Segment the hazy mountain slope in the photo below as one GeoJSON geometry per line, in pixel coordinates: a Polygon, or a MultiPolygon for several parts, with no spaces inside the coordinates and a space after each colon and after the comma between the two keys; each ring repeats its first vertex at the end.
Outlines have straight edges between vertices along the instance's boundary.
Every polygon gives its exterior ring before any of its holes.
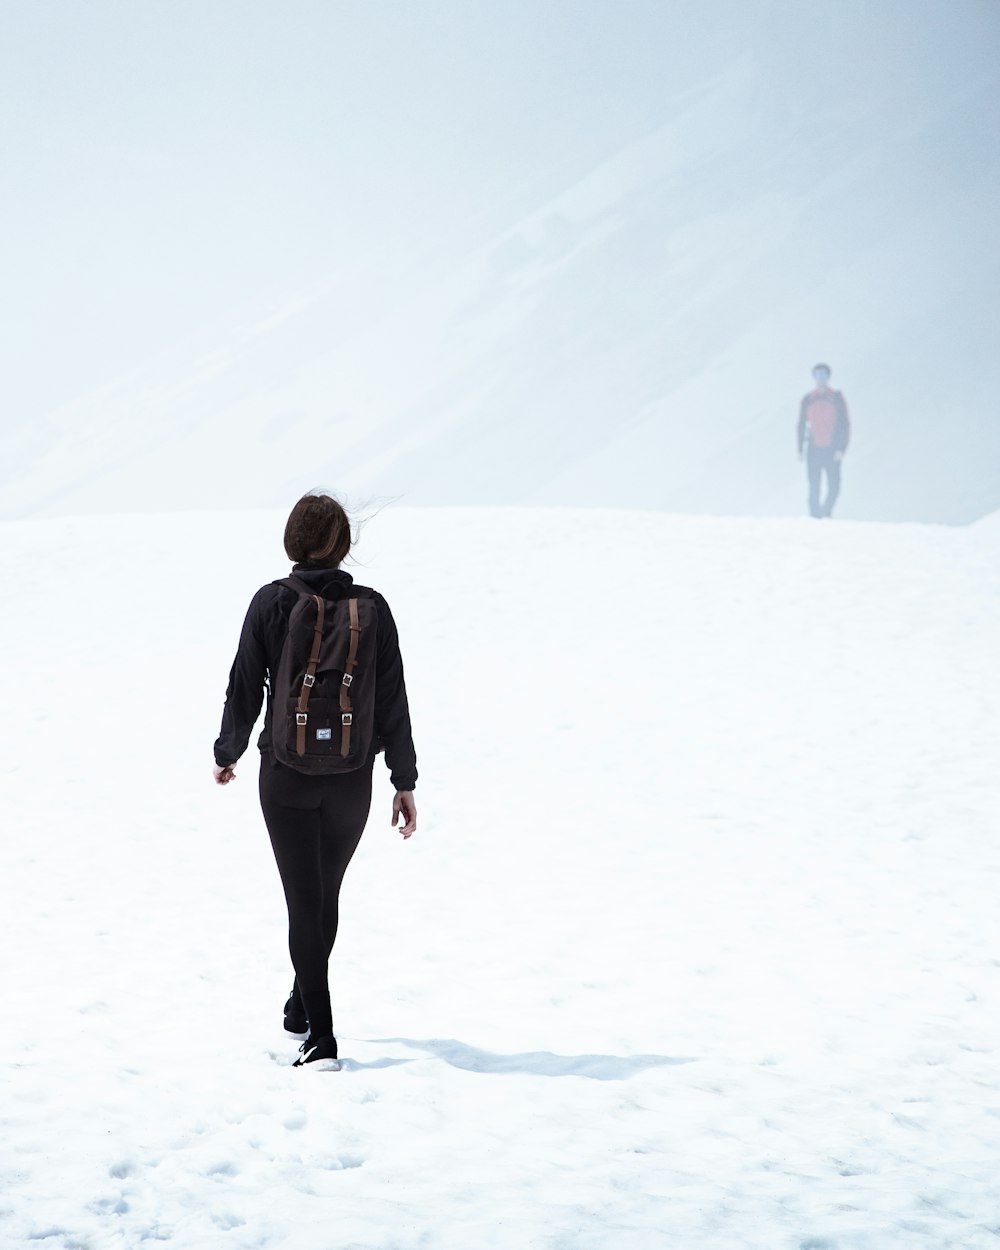
{"type": "Polygon", "coordinates": [[[748,55],[675,100],[672,121],[632,144],[470,257],[429,257],[368,287],[364,270],[333,276],[285,306],[165,352],[163,358],[70,405],[32,429],[6,433],[0,507],[6,515],[116,508],[276,504],[320,481],[360,495],[401,495],[412,503],[584,503],[759,514],[800,512],[804,487],[793,453],[793,427],[810,366],[819,356],[831,361],[856,425],[841,514],[872,519],[971,520],[1000,500],[1000,425],[989,416],[998,381],[996,287],[1000,266],[998,168],[955,159],[958,172],[928,168],[928,158],[976,114],[982,83],[953,94],[947,105],[876,113],[843,98],[791,107],[748,55]]]}

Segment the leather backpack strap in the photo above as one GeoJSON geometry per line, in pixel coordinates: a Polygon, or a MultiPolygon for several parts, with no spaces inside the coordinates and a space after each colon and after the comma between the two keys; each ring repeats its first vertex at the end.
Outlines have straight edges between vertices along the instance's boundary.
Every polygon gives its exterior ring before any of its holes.
{"type": "Polygon", "coordinates": [[[356,663],[360,631],[358,598],[350,598],[349,603],[350,627],[350,639],[349,650],[340,691],[340,703],[342,722],[341,755],[344,759],[349,755],[351,731],[353,716],[349,690],[353,680],[353,671],[356,663]]]}
{"type": "Polygon", "coordinates": [[[305,753],[309,697],[315,681],[315,673],[319,662],[325,613],[325,603],[320,595],[311,596],[317,605],[317,614],[312,647],[296,708],[296,752],[301,758],[305,753]]]}

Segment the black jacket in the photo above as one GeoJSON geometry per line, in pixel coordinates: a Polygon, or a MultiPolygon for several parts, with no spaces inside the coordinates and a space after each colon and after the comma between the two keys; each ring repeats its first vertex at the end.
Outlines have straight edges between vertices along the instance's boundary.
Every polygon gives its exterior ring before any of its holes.
{"type": "MultiPolygon", "coordinates": [[[[231,669],[220,735],[215,744],[215,758],[220,767],[238,760],[246,750],[262,705],[264,688],[268,687],[268,701],[263,730],[257,742],[261,751],[269,751],[272,715],[269,676],[276,673],[290,614],[298,598],[289,587],[267,584],[256,593],[247,612],[236,656],[231,669]]],[[[397,790],[413,790],[418,779],[397,629],[386,600],[373,591],[378,617],[378,648],[376,662],[375,727],[378,740],[384,749],[393,784],[397,790]]],[[[343,570],[321,570],[296,570],[295,576],[332,602],[345,597],[354,580],[343,570]]]]}

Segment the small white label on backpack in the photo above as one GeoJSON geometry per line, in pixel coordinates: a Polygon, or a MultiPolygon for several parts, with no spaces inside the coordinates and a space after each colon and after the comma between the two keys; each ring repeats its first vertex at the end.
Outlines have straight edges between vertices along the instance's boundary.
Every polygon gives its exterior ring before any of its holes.
{"type": "Polygon", "coordinates": [[[331,740],[332,734],[332,730],[329,728],[318,728],[316,731],[316,740],[327,741],[331,740]]]}

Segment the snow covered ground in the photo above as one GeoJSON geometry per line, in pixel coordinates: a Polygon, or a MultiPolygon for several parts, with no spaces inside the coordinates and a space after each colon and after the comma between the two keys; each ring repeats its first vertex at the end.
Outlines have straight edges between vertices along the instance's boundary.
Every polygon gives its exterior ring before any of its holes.
{"type": "Polygon", "coordinates": [[[0,1246],[100,1250],[111,1247],[496,1250],[676,1247],[680,1250],[979,1250],[1000,1239],[1000,850],[998,530],[695,518],[607,511],[426,509],[383,513],[368,524],[355,576],[384,590],[401,627],[421,770],[419,833],[405,845],[389,827],[391,791],[381,762],[371,822],[345,884],[342,928],[333,963],[335,1024],[347,1062],[339,1075],[294,1071],[279,1012],[290,982],[280,888],[256,803],[252,757],[225,791],[211,784],[209,756],[242,612],[257,585],[285,572],[278,512],[111,516],[8,522],[0,528],[5,640],[2,881],[5,1014],[0,1149],[0,1246]]]}

